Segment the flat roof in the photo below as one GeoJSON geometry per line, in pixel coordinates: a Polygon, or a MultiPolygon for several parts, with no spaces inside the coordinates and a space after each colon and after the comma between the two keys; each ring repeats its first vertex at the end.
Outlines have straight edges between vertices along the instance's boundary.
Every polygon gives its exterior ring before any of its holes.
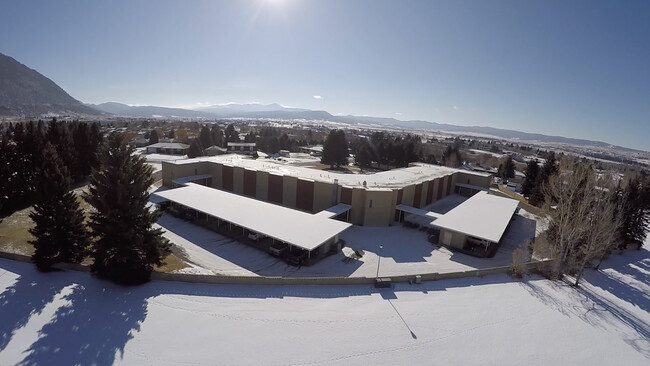
{"type": "Polygon", "coordinates": [[[351,226],[351,224],[265,202],[193,183],[188,182],[186,186],[154,193],[155,195],[248,229],[307,250],[312,250],[351,226]]]}
{"type": "Polygon", "coordinates": [[[425,181],[450,175],[457,172],[485,177],[490,174],[469,171],[421,163],[412,163],[409,167],[369,174],[355,174],[316,169],[305,166],[298,166],[287,164],[283,164],[271,159],[253,159],[239,155],[229,154],[217,156],[188,159],[169,163],[176,164],[186,164],[204,161],[213,162],[259,171],[265,171],[271,173],[330,183],[337,181],[340,185],[349,187],[362,188],[365,181],[367,189],[384,188],[401,188],[408,185],[421,183],[425,181]]]}
{"type": "Polygon", "coordinates": [[[317,213],[314,215],[322,216],[330,218],[333,218],[349,210],[350,210],[351,206],[347,204],[341,203],[324,210],[317,213]]]}
{"type": "Polygon", "coordinates": [[[163,148],[182,149],[189,148],[189,145],[181,143],[180,143],[159,142],[151,145],[146,146],[147,148],[151,147],[158,148],[163,148]]]}
{"type": "Polygon", "coordinates": [[[481,239],[487,240],[494,243],[498,243],[506,229],[518,205],[518,201],[511,199],[488,194],[487,192],[481,191],[454,208],[432,223],[433,226],[461,233],[481,239]]]}
{"type": "Polygon", "coordinates": [[[402,204],[400,204],[395,207],[398,211],[399,210],[413,214],[419,216],[427,217],[435,220],[443,216],[442,214],[437,213],[418,208],[415,207],[402,204]]]}
{"type": "Polygon", "coordinates": [[[212,174],[205,174],[203,175],[197,175],[178,178],[173,180],[172,182],[176,184],[182,185],[199,180],[210,178],[212,178],[212,174]]]}

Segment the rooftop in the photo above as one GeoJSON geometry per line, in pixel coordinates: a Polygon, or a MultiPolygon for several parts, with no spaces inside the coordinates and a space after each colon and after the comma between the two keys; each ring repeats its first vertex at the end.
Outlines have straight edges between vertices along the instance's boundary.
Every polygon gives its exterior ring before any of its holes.
{"type": "Polygon", "coordinates": [[[433,226],[458,232],[481,239],[487,240],[491,242],[498,243],[506,229],[518,205],[518,201],[489,194],[485,191],[481,191],[468,199],[433,222],[433,226]]]}
{"type": "Polygon", "coordinates": [[[341,221],[333,220],[321,215],[315,215],[269,203],[223,191],[192,183],[188,183],[183,187],[157,192],[153,195],[172,201],[201,212],[230,222],[237,225],[290,244],[308,250],[312,250],[346,229],[353,225],[341,221]]]}
{"type": "MultiPolygon", "coordinates": [[[[450,175],[461,170],[452,168],[421,163],[412,163],[409,167],[369,174],[357,174],[315,169],[307,166],[296,166],[282,163],[269,159],[253,159],[237,155],[229,154],[212,157],[202,157],[173,162],[172,164],[184,164],[204,161],[220,163],[229,166],[234,166],[257,171],[264,171],[276,174],[293,176],[309,180],[332,183],[336,180],[343,186],[363,188],[365,182],[368,189],[385,188],[400,188],[412,184],[417,184],[425,181],[450,175]]],[[[466,174],[472,174],[480,176],[487,176],[487,174],[462,170],[466,174]]]]}
{"type": "Polygon", "coordinates": [[[150,145],[148,145],[147,148],[151,147],[154,148],[163,148],[174,149],[174,148],[178,149],[182,149],[189,148],[189,145],[181,143],[161,142],[150,145]]]}

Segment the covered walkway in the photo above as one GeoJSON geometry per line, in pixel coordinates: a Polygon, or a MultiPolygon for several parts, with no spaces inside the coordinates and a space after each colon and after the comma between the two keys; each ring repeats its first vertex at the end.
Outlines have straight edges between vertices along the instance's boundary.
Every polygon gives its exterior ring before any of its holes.
{"type": "Polygon", "coordinates": [[[155,193],[155,195],[194,211],[196,214],[194,218],[208,222],[215,221],[217,227],[226,224],[231,226],[235,225],[249,231],[249,237],[258,240],[267,237],[272,239],[274,244],[278,241],[289,246],[289,250],[297,248],[305,254],[305,260],[309,263],[314,255],[321,255],[331,250],[332,246],[338,242],[338,235],[352,225],[347,223],[331,219],[323,215],[315,215],[219,190],[192,183],[188,183],[182,187],[155,193]]]}

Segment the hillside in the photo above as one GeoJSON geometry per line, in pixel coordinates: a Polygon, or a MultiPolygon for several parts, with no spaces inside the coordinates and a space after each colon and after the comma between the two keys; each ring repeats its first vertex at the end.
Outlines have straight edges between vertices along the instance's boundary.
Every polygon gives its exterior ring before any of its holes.
{"type": "Polygon", "coordinates": [[[0,53],[0,116],[38,117],[45,114],[72,115],[99,115],[98,111],[87,106],[72,97],[55,83],[35,70],[31,69],[12,58],[0,53]]]}

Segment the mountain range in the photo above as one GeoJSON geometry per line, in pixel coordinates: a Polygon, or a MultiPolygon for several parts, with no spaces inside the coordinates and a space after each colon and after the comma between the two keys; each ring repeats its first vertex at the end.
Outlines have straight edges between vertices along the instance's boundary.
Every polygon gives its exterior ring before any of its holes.
{"type": "Polygon", "coordinates": [[[104,118],[111,115],[134,118],[200,118],[204,119],[227,118],[262,118],[291,120],[295,119],[328,121],[352,124],[366,124],[411,130],[437,131],[468,134],[478,134],[525,141],[533,141],[631,150],[599,141],[554,136],[481,126],[461,126],[418,120],[403,121],[392,118],[349,116],[333,115],[325,111],[286,107],[279,104],[231,104],[206,106],[194,109],[173,108],[153,106],[133,106],[112,102],[97,104],[84,104],[72,97],[55,83],[35,70],[31,69],[12,58],[0,53],[0,116],[35,118],[49,115],[99,117],[104,118]]]}

